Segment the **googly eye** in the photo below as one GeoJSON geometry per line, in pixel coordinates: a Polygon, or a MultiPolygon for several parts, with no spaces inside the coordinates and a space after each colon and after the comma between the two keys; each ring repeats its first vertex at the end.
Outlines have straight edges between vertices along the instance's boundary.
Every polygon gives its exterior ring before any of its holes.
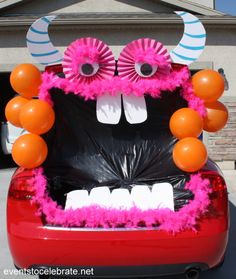
{"type": "Polygon", "coordinates": [[[156,72],[158,68],[158,66],[156,65],[152,65],[148,63],[135,63],[135,70],[138,74],[140,76],[146,78],[153,76],[156,72]]]}
{"type": "Polygon", "coordinates": [[[122,79],[126,79],[132,82],[136,82],[150,78],[151,79],[157,79],[162,76],[166,76],[170,72],[171,68],[171,59],[169,54],[166,48],[159,42],[153,39],[146,38],[143,38],[133,41],[125,46],[120,55],[118,60],[117,67],[119,75],[122,79]]]}
{"type": "Polygon", "coordinates": [[[82,38],[75,41],[70,44],[65,51],[62,63],[63,71],[65,78],[73,82],[78,82],[81,84],[88,84],[95,81],[106,79],[106,80],[110,79],[114,76],[116,63],[112,52],[106,44],[99,40],[94,38],[89,37],[87,38],[82,38]]]}
{"type": "Polygon", "coordinates": [[[79,71],[80,75],[87,77],[89,77],[93,76],[98,72],[99,68],[99,67],[98,63],[85,63],[80,65],[79,66],[79,71]]]}

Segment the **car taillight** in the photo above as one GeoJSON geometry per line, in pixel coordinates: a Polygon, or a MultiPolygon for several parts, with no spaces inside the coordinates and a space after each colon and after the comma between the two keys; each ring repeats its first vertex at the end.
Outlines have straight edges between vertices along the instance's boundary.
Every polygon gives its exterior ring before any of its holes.
{"type": "Polygon", "coordinates": [[[210,187],[211,185],[212,192],[210,196],[212,199],[221,198],[225,198],[223,197],[227,196],[227,189],[225,181],[223,177],[217,173],[213,172],[204,172],[200,175],[202,175],[202,177],[208,179],[210,182],[210,187]]]}
{"type": "Polygon", "coordinates": [[[229,206],[227,189],[225,181],[223,177],[219,174],[215,172],[204,172],[201,174],[203,178],[209,179],[212,191],[210,195],[211,204],[209,208],[209,216],[216,218],[221,218],[221,226],[223,229],[227,229],[229,224],[229,206]]]}
{"type": "Polygon", "coordinates": [[[33,178],[32,174],[30,171],[26,171],[21,173],[19,174],[21,175],[16,175],[12,180],[9,188],[8,197],[13,199],[22,200],[27,200],[31,199],[34,194],[34,187],[32,178],[33,178]]]}
{"type": "Polygon", "coordinates": [[[61,64],[58,64],[54,65],[50,65],[45,67],[45,71],[49,73],[51,73],[58,74],[63,73],[63,69],[61,64]]]}

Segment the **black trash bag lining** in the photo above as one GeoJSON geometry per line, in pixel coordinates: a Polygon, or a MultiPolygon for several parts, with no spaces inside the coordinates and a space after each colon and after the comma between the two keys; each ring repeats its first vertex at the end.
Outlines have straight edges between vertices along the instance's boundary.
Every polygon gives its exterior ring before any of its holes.
{"type": "Polygon", "coordinates": [[[180,108],[188,106],[186,101],[181,97],[179,92],[163,92],[161,98],[155,100],[149,96],[145,96],[148,118],[144,123],[134,125],[127,122],[123,111],[121,119],[118,125],[112,125],[99,123],[96,117],[96,101],[86,101],[72,93],[66,95],[61,89],[53,88],[50,91],[56,116],[56,120],[52,129],[44,136],[49,150],[47,159],[43,166],[48,182],[48,190],[51,198],[64,208],[67,193],[73,190],[82,189],[90,190],[95,187],[102,186],[107,186],[112,190],[116,188],[126,188],[131,190],[132,185],[147,185],[151,187],[154,183],[163,182],[169,182],[173,186],[175,210],[178,210],[194,198],[191,191],[184,189],[185,183],[190,180],[190,175],[178,169],[172,161],[172,149],[177,140],[172,135],[169,129],[169,120],[173,113],[180,108]]]}

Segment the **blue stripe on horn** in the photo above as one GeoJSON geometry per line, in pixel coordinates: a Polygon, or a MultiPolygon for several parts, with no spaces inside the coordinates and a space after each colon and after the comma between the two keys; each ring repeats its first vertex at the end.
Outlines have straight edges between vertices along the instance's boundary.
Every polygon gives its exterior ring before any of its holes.
{"type": "Polygon", "coordinates": [[[58,50],[54,50],[54,51],[46,53],[38,53],[40,54],[31,53],[32,56],[35,57],[47,56],[55,54],[59,52],[58,50]]]}
{"type": "Polygon", "coordinates": [[[173,54],[180,58],[184,60],[191,61],[195,61],[196,59],[197,58],[192,58],[184,56],[178,54],[174,51],[172,51],[173,54]]]}
{"type": "Polygon", "coordinates": [[[44,34],[44,35],[49,33],[46,31],[41,31],[37,30],[33,27],[31,25],[30,30],[33,32],[39,34],[44,34]]]}
{"type": "Polygon", "coordinates": [[[41,20],[42,20],[48,24],[50,24],[52,22],[49,20],[45,17],[41,18],[41,20]]]}
{"type": "Polygon", "coordinates": [[[200,22],[200,20],[196,19],[198,20],[184,22],[184,24],[194,24],[200,22]]]}
{"type": "Polygon", "coordinates": [[[183,16],[187,14],[187,12],[182,12],[177,14],[180,16],[183,16]]]}
{"type": "Polygon", "coordinates": [[[27,42],[34,44],[47,44],[51,42],[49,41],[35,41],[29,40],[27,37],[27,40],[26,38],[27,42]]]}
{"type": "Polygon", "coordinates": [[[179,43],[180,46],[186,49],[193,50],[200,50],[204,49],[205,46],[191,46],[185,45],[181,43],[179,43]]]}
{"type": "Polygon", "coordinates": [[[47,62],[45,63],[40,63],[43,65],[53,64],[52,63],[54,64],[58,62],[61,62],[62,60],[63,59],[59,59],[59,60],[47,62]]]}
{"type": "Polygon", "coordinates": [[[197,35],[186,33],[183,34],[185,35],[192,38],[205,38],[206,36],[206,34],[199,34],[197,35]]]}

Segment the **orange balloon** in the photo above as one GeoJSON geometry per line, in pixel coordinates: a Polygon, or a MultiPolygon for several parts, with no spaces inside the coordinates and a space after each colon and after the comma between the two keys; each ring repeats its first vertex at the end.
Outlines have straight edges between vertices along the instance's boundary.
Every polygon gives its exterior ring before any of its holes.
{"type": "Polygon", "coordinates": [[[5,109],[5,114],[6,118],[9,122],[15,126],[20,127],[22,127],[20,121],[19,116],[21,108],[26,104],[29,100],[20,96],[16,96],[18,97],[15,97],[8,102],[5,109]]]}
{"type": "Polygon", "coordinates": [[[41,74],[38,68],[32,64],[21,64],[17,66],[16,66],[11,73],[10,78],[10,82],[13,89],[18,93],[24,97],[29,99],[33,97],[38,95],[38,93],[39,87],[41,83],[41,74]]]}
{"type": "Polygon", "coordinates": [[[223,94],[224,90],[224,80],[222,76],[217,72],[213,70],[202,70],[193,75],[192,80],[193,87],[195,95],[207,102],[214,102],[223,94]]]}
{"type": "Polygon", "coordinates": [[[205,145],[198,139],[191,137],[187,138],[185,138],[180,140],[174,147],[173,152],[173,158],[174,162],[178,168],[184,171],[189,172],[193,172],[197,171],[203,167],[207,160],[207,151],[205,145]]]}
{"type": "Polygon", "coordinates": [[[43,139],[40,136],[32,134],[26,134],[21,136],[17,139],[13,145],[12,151],[12,155],[13,159],[16,163],[18,165],[22,167],[31,169],[40,166],[45,160],[47,156],[48,148],[47,150],[47,145],[43,139]]]}
{"type": "Polygon", "coordinates": [[[170,120],[169,125],[171,131],[174,136],[180,139],[187,137],[197,137],[202,133],[203,125],[203,121],[199,113],[194,110],[190,108],[184,108],[177,110],[172,116],[170,120]]]}
{"type": "Polygon", "coordinates": [[[203,120],[204,125],[203,126],[204,130],[210,132],[216,132],[222,129],[226,124],[228,120],[228,111],[224,104],[222,104],[222,103],[218,101],[214,103],[206,103],[207,115],[203,120]]]}
{"type": "Polygon", "coordinates": [[[55,119],[55,115],[54,111],[50,105],[46,102],[41,100],[30,100],[22,109],[20,113],[20,121],[23,128],[32,133],[40,135],[45,133],[51,129],[54,123],[55,119]]]}

